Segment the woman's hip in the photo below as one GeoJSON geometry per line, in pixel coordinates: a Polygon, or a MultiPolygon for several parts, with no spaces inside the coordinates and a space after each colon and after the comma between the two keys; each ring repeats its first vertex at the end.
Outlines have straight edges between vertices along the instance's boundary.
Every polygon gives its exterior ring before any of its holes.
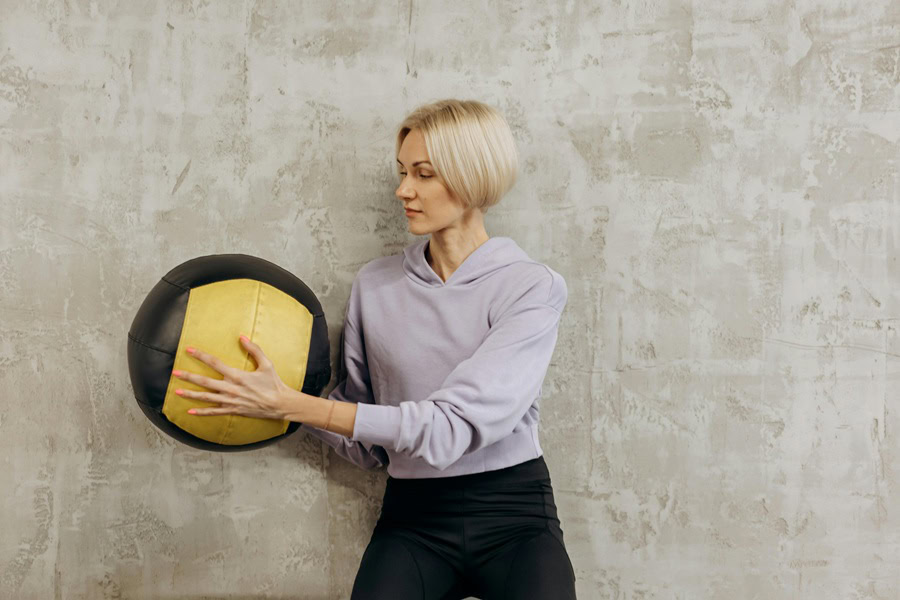
{"type": "Polygon", "coordinates": [[[540,521],[549,520],[558,522],[557,514],[550,477],[542,456],[522,463],[497,470],[451,477],[419,479],[397,479],[389,477],[386,485],[380,521],[421,523],[465,517],[470,522],[481,519],[520,519],[526,522],[536,519],[540,521]]]}

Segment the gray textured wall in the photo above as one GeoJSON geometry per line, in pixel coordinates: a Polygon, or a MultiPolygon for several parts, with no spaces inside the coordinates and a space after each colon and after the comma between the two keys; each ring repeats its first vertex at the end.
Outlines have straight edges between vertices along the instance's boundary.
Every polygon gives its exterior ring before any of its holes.
{"type": "Polygon", "coordinates": [[[477,98],[500,108],[513,128],[523,158],[520,182],[485,221],[490,235],[508,235],[567,278],[570,299],[544,389],[542,436],[581,599],[891,599],[900,597],[900,526],[897,392],[900,369],[900,169],[900,5],[894,0],[847,2],[679,2],[651,1],[518,3],[292,2],[0,2],[0,506],[0,598],[346,598],[378,512],[385,474],[360,471],[302,433],[262,451],[228,455],[194,451],[155,431],[133,401],[125,358],[126,332],[141,301],[163,273],[185,260],[208,253],[244,252],[276,262],[306,280],[324,304],[335,352],[352,277],[364,263],[413,242],[394,192],[393,133],[404,113],[423,102],[443,97],[477,98]]]}

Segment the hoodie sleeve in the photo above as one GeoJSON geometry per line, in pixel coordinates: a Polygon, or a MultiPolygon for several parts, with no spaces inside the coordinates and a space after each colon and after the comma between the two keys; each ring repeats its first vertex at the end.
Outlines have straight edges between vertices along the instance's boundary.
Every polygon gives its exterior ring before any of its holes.
{"type": "MultiPolygon", "coordinates": [[[[328,399],[345,402],[374,403],[374,397],[371,386],[362,334],[356,324],[358,300],[356,289],[356,280],[354,280],[346,313],[342,333],[342,370],[345,376],[328,395],[328,399]]],[[[301,423],[300,429],[321,440],[333,448],[338,455],[364,469],[369,470],[386,465],[389,461],[384,448],[362,441],[355,441],[341,434],[301,423]]]]}
{"type": "Polygon", "coordinates": [[[567,299],[566,282],[560,275],[553,272],[534,284],[502,312],[474,353],[460,363],[447,377],[440,388],[421,401],[403,401],[398,406],[362,404],[358,407],[351,439],[383,447],[422,460],[442,471],[466,454],[484,448],[510,435],[539,395],[558,336],[558,324],[567,299]]]}

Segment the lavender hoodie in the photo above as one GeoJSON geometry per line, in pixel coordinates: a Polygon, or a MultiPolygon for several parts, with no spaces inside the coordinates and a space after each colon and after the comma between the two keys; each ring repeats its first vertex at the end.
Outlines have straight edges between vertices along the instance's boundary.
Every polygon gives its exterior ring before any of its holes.
{"type": "Polygon", "coordinates": [[[568,299],[565,279],[547,266],[533,260],[509,237],[492,237],[474,250],[444,283],[424,258],[430,237],[410,244],[400,254],[374,259],[362,267],[353,281],[342,336],[345,377],[330,393],[328,399],[359,403],[351,437],[303,424],[300,428],[330,445],[340,456],[367,470],[386,465],[388,474],[395,478],[433,478],[496,470],[542,456],[538,433],[539,405],[543,383],[556,343],[560,317],[568,299]]]}

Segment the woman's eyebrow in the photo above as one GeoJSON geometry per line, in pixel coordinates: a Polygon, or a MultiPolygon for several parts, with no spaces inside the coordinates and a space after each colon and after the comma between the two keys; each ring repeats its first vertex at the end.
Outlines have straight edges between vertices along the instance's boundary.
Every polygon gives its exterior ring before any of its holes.
{"type": "MultiPolygon", "coordinates": [[[[430,162],[425,160],[421,160],[413,163],[412,166],[416,166],[423,163],[427,163],[430,164],[430,162]]],[[[404,164],[398,159],[396,161],[402,165],[404,164]]]]}

